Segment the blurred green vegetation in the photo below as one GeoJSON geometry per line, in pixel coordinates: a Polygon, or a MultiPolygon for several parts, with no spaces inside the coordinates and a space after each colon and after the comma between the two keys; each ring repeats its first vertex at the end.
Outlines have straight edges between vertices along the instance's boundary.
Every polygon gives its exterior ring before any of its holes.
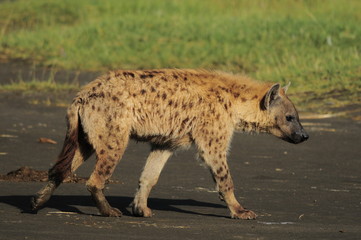
{"type": "Polygon", "coordinates": [[[17,0],[17,1],[0,1],[0,57],[7,60],[22,59],[48,66],[54,66],[65,69],[89,70],[164,68],[202,68],[244,73],[262,81],[271,81],[284,83],[292,82],[291,92],[314,92],[318,94],[334,91],[344,91],[352,96],[361,91],[361,62],[360,58],[361,42],[361,1],[357,0],[303,0],[224,0],[181,0],[109,0],[105,1],[91,0],[17,0]]]}

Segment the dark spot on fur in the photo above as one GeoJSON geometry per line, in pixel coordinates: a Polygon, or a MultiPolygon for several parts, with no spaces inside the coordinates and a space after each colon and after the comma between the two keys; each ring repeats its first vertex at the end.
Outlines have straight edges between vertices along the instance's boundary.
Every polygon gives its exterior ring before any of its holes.
{"type": "Polygon", "coordinates": [[[103,84],[100,82],[96,85],[99,87],[103,84]]]}
{"type": "Polygon", "coordinates": [[[220,89],[228,93],[232,92],[230,90],[230,89],[224,87],[220,87],[220,89]]]}
{"type": "Polygon", "coordinates": [[[186,127],[185,126],[189,120],[188,116],[187,118],[183,120],[181,124],[182,128],[186,127]]]}
{"type": "Polygon", "coordinates": [[[258,95],[256,95],[252,97],[252,101],[253,100],[258,98],[258,95]]]}
{"type": "Polygon", "coordinates": [[[172,106],[173,102],[172,100],[169,100],[168,105],[171,106],[172,106]]]}
{"type": "Polygon", "coordinates": [[[173,73],[173,77],[176,79],[178,79],[178,76],[174,74],[173,73]]]}
{"type": "Polygon", "coordinates": [[[243,102],[247,101],[247,99],[242,97],[241,100],[243,102]]]}
{"type": "Polygon", "coordinates": [[[238,93],[233,93],[234,97],[237,98],[241,95],[238,93]]]}
{"type": "Polygon", "coordinates": [[[92,110],[95,110],[95,106],[93,104],[92,106],[92,110]]]}
{"type": "Polygon", "coordinates": [[[126,77],[129,76],[133,78],[135,77],[134,73],[130,72],[125,72],[122,74],[126,77]]]}
{"type": "Polygon", "coordinates": [[[152,74],[160,74],[164,73],[164,71],[152,70],[150,71],[144,71],[145,73],[152,74]]]}
{"type": "Polygon", "coordinates": [[[151,90],[151,92],[156,92],[156,90],[152,85],[151,90]]]}
{"type": "Polygon", "coordinates": [[[220,177],[220,181],[222,182],[226,180],[228,178],[228,174],[223,175],[225,176],[220,177]]]}
{"type": "Polygon", "coordinates": [[[99,170],[98,173],[98,175],[103,175],[103,172],[99,170]]]}
{"type": "Polygon", "coordinates": [[[162,94],[162,99],[165,100],[167,98],[167,94],[165,93],[162,94]]]}
{"type": "Polygon", "coordinates": [[[146,90],[144,89],[142,89],[141,92],[142,95],[146,94],[146,90]]]}
{"type": "Polygon", "coordinates": [[[148,78],[152,78],[156,75],[150,74],[146,75],[148,74],[141,74],[140,77],[142,79],[148,78]]]}
{"type": "Polygon", "coordinates": [[[101,148],[100,153],[102,156],[105,152],[105,150],[103,149],[102,150],[101,148]]]}
{"type": "Polygon", "coordinates": [[[100,135],[97,137],[101,140],[102,139],[102,135],[100,135]]]}
{"type": "Polygon", "coordinates": [[[95,98],[99,96],[98,94],[94,93],[91,94],[87,97],[90,98],[95,98]]]}
{"type": "Polygon", "coordinates": [[[110,145],[107,145],[108,149],[112,150],[114,148],[110,145]]]}
{"type": "Polygon", "coordinates": [[[93,86],[92,91],[96,91],[96,87],[94,87],[93,86]]]}
{"type": "Polygon", "coordinates": [[[113,101],[118,101],[119,100],[118,97],[114,96],[112,98],[113,101]]]}
{"type": "Polygon", "coordinates": [[[224,107],[227,111],[228,109],[228,108],[227,104],[224,104],[224,107]]]}

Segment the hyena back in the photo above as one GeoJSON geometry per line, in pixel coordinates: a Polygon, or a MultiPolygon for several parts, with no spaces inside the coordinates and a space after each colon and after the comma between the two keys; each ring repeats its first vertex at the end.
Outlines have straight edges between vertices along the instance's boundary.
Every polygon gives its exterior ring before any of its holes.
{"type": "Polygon", "coordinates": [[[49,171],[49,182],[32,200],[34,210],[39,209],[50,197],[54,190],[94,152],[97,157],[95,168],[86,184],[101,214],[107,216],[120,216],[122,212],[110,206],[103,193],[104,184],[109,179],[122,156],[130,138],[142,141],[148,141],[151,145],[151,151],[139,181],[139,187],[133,202],[133,214],[140,216],[149,217],[153,215],[147,204],[147,200],[152,188],[157,182],[164,165],[175,150],[195,144],[202,159],[210,169],[221,197],[226,203],[233,218],[254,219],[257,214],[242,207],[234,196],[234,188],[226,158],[231,139],[234,131],[249,132],[266,132],[292,143],[299,143],[309,138],[300,123],[296,109],[286,95],[286,88],[281,88],[279,84],[259,83],[245,77],[216,72],[189,70],[172,70],[162,69],[145,71],[112,71],[88,84],[79,92],[68,109],[67,118],[68,128],[63,147],[56,163],[49,171]]]}

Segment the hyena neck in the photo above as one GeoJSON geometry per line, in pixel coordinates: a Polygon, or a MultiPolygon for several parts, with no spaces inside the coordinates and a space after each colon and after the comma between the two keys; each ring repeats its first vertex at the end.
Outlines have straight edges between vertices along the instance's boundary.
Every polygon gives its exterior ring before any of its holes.
{"type": "Polygon", "coordinates": [[[261,103],[271,84],[260,84],[256,82],[251,82],[253,83],[247,84],[251,86],[245,91],[241,92],[241,96],[243,96],[244,100],[238,101],[235,108],[234,107],[235,112],[234,117],[235,129],[236,131],[252,133],[269,133],[273,127],[270,124],[269,114],[261,108],[261,103]]]}
{"type": "Polygon", "coordinates": [[[242,119],[238,121],[238,122],[236,125],[236,131],[251,133],[267,133],[269,132],[271,127],[266,125],[259,122],[253,121],[247,121],[242,119]]]}
{"type": "Polygon", "coordinates": [[[271,122],[266,112],[258,108],[257,104],[256,106],[253,107],[253,111],[246,111],[239,112],[237,118],[235,122],[235,130],[240,132],[255,133],[269,133],[271,129],[273,126],[269,124],[271,122]]]}

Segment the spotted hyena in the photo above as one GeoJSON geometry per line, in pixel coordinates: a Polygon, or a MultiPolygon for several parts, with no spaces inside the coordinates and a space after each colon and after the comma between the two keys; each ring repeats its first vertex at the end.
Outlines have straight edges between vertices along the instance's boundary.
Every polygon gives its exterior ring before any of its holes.
{"type": "Polygon", "coordinates": [[[150,218],[153,214],[147,205],[147,199],[152,188],[157,182],[164,165],[175,150],[195,144],[201,158],[210,169],[222,200],[226,202],[232,218],[254,219],[257,214],[242,207],[235,197],[233,184],[227,162],[227,154],[232,136],[235,131],[246,132],[261,132],[270,133],[291,143],[300,143],[309,138],[299,121],[298,113],[286,94],[287,87],[281,88],[280,84],[260,83],[246,77],[217,72],[190,70],[174,70],[162,69],[143,71],[112,71],[86,85],[77,95],[68,109],[67,116],[68,128],[63,147],[56,163],[49,171],[49,182],[32,200],[34,210],[38,209],[48,200],[55,189],[91,155],[95,152],[97,159],[94,170],[86,184],[101,214],[105,216],[120,216],[122,212],[110,206],[103,193],[104,184],[111,176],[126,148],[130,138],[140,141],[148,141],[151,145],[151,152],[147,160],[139,181],[139,186],[133,202],[133,214],[150,218]]]}

